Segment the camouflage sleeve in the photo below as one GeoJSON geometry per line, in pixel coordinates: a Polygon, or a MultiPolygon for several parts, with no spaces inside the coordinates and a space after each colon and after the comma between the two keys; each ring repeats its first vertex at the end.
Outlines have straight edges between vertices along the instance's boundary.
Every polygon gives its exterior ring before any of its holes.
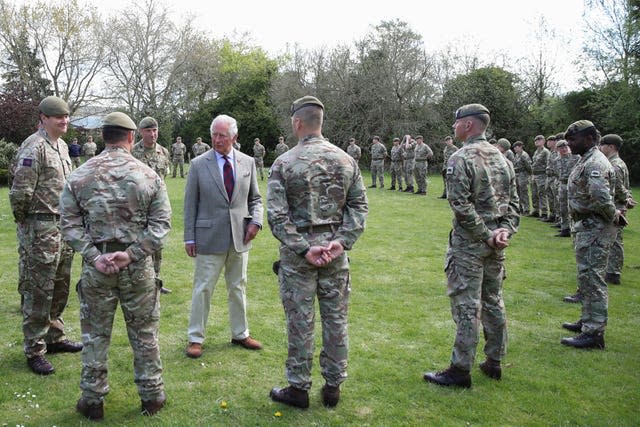
{"type": "Polygon", "coordinates": [[[292,221],[290,215],[290,208],[288,202],[282,174],[282,161],[277,160],[272,166],[269,175],[267,187],[267,218],[273,236],[295,253],[301,254],[310,248],[310,243],[297,231],[297,227],[292,221]]]}
{"type": "Polygon", "coordinates": [[[631,193],[628,188],[625,187],[625,172],[619,164],[614,164],[615,178],[614,194],[614,198],[616,205],[626,205],[627,200],[632,197],[631,193]]]}
{"type": "Polygon", "coordinates": [[[434,154],[432,149],[427,145],[426,144],[427,151],[428,155],[427,153],[427,158],[431,159],[433,157],[433,153],[434,154]]]}
{"type": "Polygon", "coordinates": [[[608,222],[612,222],[614,218],[616,209],[612,198],[611,189],[611,185],[615,185],[615,173],[609,170],[604,164],[596,163],[590,163],[588,167],[585,169],[585,173],[588,177],[588,190],[591,200],[590,209],[608,222]],[[607,177],[612,181],[610,183],[607,177]]]}
{"type": "Polygon", "coordinates": [[[500,227],[508,229],[511,235],[515,234],[518,230],[520,218],[519,209],[519,198],[517,192],[517,186],[515,172],[511,163],[507,162],[507,165],[509,169],[509,203],[506,215],[503,216],[500,223],[500,227]]]}
{"type": "Polygon", "coordinates": [[[335,234],[335,240],[339,241],[345,250],[350,250],[363,232],[365,228],[365,223],[368,212],[368,202],[366,194],[366,190],[359,168],[354,160],[354,175],[350,186],[346,195],[346,202],[344,207],[342,223],[335,234]]]}
{"type": "Polygon", "coordinates": [[[248,198],[248,210],[251,217],[251,221],[256,224],[258,224],[260,228],[262,228],[263,220],[263,210],[262,197],[260,193],[258,184],[257,179],[257,168],[256,170],[255,160],[251,159],[252,161],[252,174],[251,181],[249,189],[248,198]]]}
{"type": "Polygon", "coordinates": [[[96,247],[91,237],[87,232],[84,225],[84,215],[69,184],[65,183],[60,199],[61,229],[62,237],[76,252],[80,253],[85,261],[92,265],[95,258],[100,255],[100,251],[96,247]]]}
{"type": "Polygon", "coordinates": [[[158,176],[156,176],[155,185],[156,190],[154,195],[152,196],[148,210],[148,217],[147,226],[140,234],[137,240],[128,247],[127,251],[133,261],[137,261],[151,255],[161,249],[164,245],[171,227],[171,208],[165,184],[163,180],[158,176]]]}
{"type": "Polygon", "coordinates": [[[525,169],[530,175],[533,171],[531,158],[527,155],[525,156],[526,153],[523,153],[523,160],[525,169]]]}
{"type": "Polygon", "coordinates": [[[11,189],[9,193],[9,198],[15,222],[20,223],[24,222],[29,211],[40,173],[40,168],[42,161],[41,154],[33,145],[29,145],[19,150],[16,156],[16,167],[14,173],[14,177],[11,189]]]}
{"type": "Polygon", "coordinates": [[[472,195],[473,167],[468,166],[463,156],[459,156],[453,155],[450,159],[446,172],[447,192],[448,199],[455,218],[458,225],[468,232],[474,241],[485,241],[491,237],[492,233],[478,214],[472,201],[473,197],[472,195]]]}

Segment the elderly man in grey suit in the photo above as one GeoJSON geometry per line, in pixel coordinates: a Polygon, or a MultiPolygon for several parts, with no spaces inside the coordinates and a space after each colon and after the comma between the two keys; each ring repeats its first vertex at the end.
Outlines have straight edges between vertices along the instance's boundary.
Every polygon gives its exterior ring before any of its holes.
{"type": "Polygon", "coordinates": [[[252,241],[262,227],[263,213],[262,201],[258,186],[254,159],[233,148],[238,136],[237,121],[228,115],[218,115],[213,121],[210,128],[213,149],[193,159],[188,173],[184,204],[184,234],[185,250],[190,257],[195,257],[195,269],[191,311],[188,329],[188,345],[186,351],[187,357],[196,358],[201,356],[212,293],[223,267],[227,287],[232,343],[254,350],[262,349],[262,345],[250,336],[246,314],[246,293],[248,253],[252,241]]]}

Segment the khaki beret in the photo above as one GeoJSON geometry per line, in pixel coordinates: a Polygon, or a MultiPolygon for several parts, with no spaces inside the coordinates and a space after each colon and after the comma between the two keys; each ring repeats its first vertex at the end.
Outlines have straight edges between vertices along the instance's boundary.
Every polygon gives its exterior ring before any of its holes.
{"type": "Polygon", "coordinates": [[[44,114],[48,116],[61,116],[70,114],[70,110],[67,103],[59,97],[53,96],[48,96],[41,101],[39,105],[39,111],[44,114]]]}
{"type": "Polygon", "coordinates": [[[123,128],[129,130],[136,130],[136,125],[130,117],[124,113],[120,112],[112,112],[106,116],[103,120],[103,127],[116,127],[123,128]]]}
{"type": "Polygon", "coordinates": [[[595,125],[591,121],[587,120],[579,120],[569,125],[565,133],[565,138],[570,138],[579,133],[591,128],[595,128],[595,125]]]}
{"type": "Polygon", "coordinates": [[[542,140],[546,140],[545,139],[544,135],[537,135],[534,139],[534,141],[542,139],[542,140]]]}
{"type": "Polygon", "coordinates": [[[562,139],[560,140],[559,140],[556,146],[558,148],[568,147],[568,144],[566,140],[562,139]]]}
{"type": "Polygon", "coordinates": [[[557,140],[556,135],[551,135],[547,137],[546,140],[550,140],[555,141],[557,140]]]}
{"type": "Polygon", "coordinates": [[[419,139],[422,140],[424,139],[422,135],[418,135],[414,138],[417,140],[419,139]]]}
{"type": "Polygon", "coordinates": [[[519,141],[516,141],[513,145],[514,148],[520,146],[524,146],[524,143],[523,142],[518,140],[519,141]]]}
{"type": "Polygon", "coordinates": [[[396,141],[400,141],[400,138],[395,137],[396,138],[393,138],[394,143],[396,141]]]}
{"type": "Polygon", "coordinates": [[[619,150],[623,144],[623,140],[622,139],[619,135],[615,134],[608,134],[604,136],[603,136],[600,141],[600,145],[615,145],[619,150]]]}
{"type": "Polygon", "coordinates": [[[484,106],[480,104],[468,104],[459,108],[455,113],[455,120],[460,119],[469,116],[480,115],[485,114],[490,115],[489,110],[484,106]]]}
{"type": "Polygon", "coordinates": [[[556,135],[556,140],[560,140],[564,139],[564,132],[561,132],[556,135]]]}
{"type": "Polygon", "coordinates": [[[152,117],[148,116],[143,118],[140,122],[138,126],[139,129],[156,128],[158,128],[158,122],[152,117]]]}
{"type": "Polygon", "coordinates": [[[508,150],[511,148],[511,144],[509,140],[505,138],[501,138],[497,141],[497,145],[498,145],[506,150],[508,150]]]}
{"type": "Polygon", "coordinates": [[[375,134],[372,138],[373,140],[377,140],[380,141],[380,137],[376,135],[375,134]]]}
{"type": "Polygon", "coordinates": [[[308,106],[315,106],[319,107],[324,110],[324,106],[320,100],[315,97],[307,95],[294,101],[291,106],[291,117],[297,111],[302,108],[308,106]]]}

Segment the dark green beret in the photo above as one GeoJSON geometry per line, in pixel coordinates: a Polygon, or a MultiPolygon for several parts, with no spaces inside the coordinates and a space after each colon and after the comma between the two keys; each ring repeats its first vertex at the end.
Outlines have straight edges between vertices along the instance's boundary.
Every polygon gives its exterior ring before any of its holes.
{"type": "Polygon", "coordinates": [[[396,138],[393,139],[394,143],[396,141],[400,141],[400,139],[396,137],[396,138]]]}
{"type": "Polygon", "coordinates": [[[156,128],[158,128],[158,122],[152,117],[148,116],[143,118],[140,122],[138,126],[139,129],[156,128]]]}
{"type": "Polygon", "coordinates": [[[324,110],[324,106],[318,98],[308,95],[301,98],[295,100],[291,106],[291,117],[297,111],[302,108],[308,106],[315,106],[319,107],[324,110]]]}
{"type": "Polygon", "coordinates": [[[521,141],[516,141],[513,145],[514,148],[518,146],[524,146],[524,143],[521,141]]]}
{"type": "Polygon", "coordinates": [[[587,120],[579,120],[569,125],[565,133],[565,138],[571,138],[577,134],[589,129],[596,127],[591,121],[587,120]]]}
{"type": "Polygon", "coordinates": [[[495,138],[491,138],[489,141],[490,145],[491,143],[492,145],[497,143],[497,140],[495,138]]]}
{"type": "Polygon", "coordinates": [[[422,135],[418,135],[414,138],[417,140],[419,139],[422,140],[424,139],[422,135]]]}
{"type": "Polygon", "coordinates": [[[116,127],[123,128],[129,130],[136,130],[136,125],[130,117],[124,113],[120,112],[112,112],[106,116],[103,120],[103,127],[116,127]]]}
{"type": "Polygon", "coordinates": [[[544,135],[537,135],[534,139],[534,141],[542,139],[542,140],[546,140],[545,139],[544,135]]]}
{"type": "Polygon", "coordinates": [[[500,138],[497,142],[498,145],[506,150],[508,150],[511,148],[511,144],[509,140],[505,138],[500,138]]]}
{"type": "Polygon", "coordinates": [[[604,136],[603,136],[600,141],[600,145],[615,145],[619,150],[623,144],[623,140],[622,139],[619,135],[615,134],[608,134],[604,136]]]}
{"type": "Polygon", "coordinates": [[[70,110],[67,103],[59,97],[53,96],[48,96],[41,101],[39,105],[39,111],[44,114],[48,116],[61,116],[70,114],[70,110]]]}
{"type": "Polygon", "coordinates": [[[559,140],[556,146],[557,148],[568,147],[568,144],[566,140],[562,139],[560,140],[559,140]]]}
{"type": "Polygon", "coordinates": [[[480,115],[485,114],[490,115],[489,109],[480,104],[468,104],[459,108],[455,113],[455,120],[460,119],[469,116],[480,115]]]}
{"type": "Polygon", "coordinates": [[[560,140],[564,139],[564,132],[561,132],[556,135],[556,140],[560,140]]]}

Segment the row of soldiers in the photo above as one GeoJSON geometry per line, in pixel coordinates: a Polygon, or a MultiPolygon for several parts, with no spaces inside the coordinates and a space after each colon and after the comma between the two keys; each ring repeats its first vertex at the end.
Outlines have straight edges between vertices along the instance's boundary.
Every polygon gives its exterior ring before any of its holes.
{"type": "MultiPolygon", "coordinates": [[[[433,158],[433,150],[425,143],[422,135],[418,135],[413,138],[407,134],[401,139],[397,137],[393,139],[393,145],[389,154],[379,136],[374,136],[370,147],[372,184],[369,188],[379,188],[384,188],[384,165],[386,157],[390,157],[390,163],[391,185],[389,189],[426,196],[428,183],[427,177],[429,160],[433,158]],[[417,188],[414,187],[414,180],[417,188]]],[[[443,152],[444,161],[442,171],[443,181],[445,178],[445,166],[450,156],[458,149],[450,135],[444,139],[445,146],[443,152]]],[[[346,152],[358,162],[361,157],[362,150],[356,143],[355,138],[350,138],[346,152]]],[[[446,187],[440,198],[446,198],[446,187]]]]}

